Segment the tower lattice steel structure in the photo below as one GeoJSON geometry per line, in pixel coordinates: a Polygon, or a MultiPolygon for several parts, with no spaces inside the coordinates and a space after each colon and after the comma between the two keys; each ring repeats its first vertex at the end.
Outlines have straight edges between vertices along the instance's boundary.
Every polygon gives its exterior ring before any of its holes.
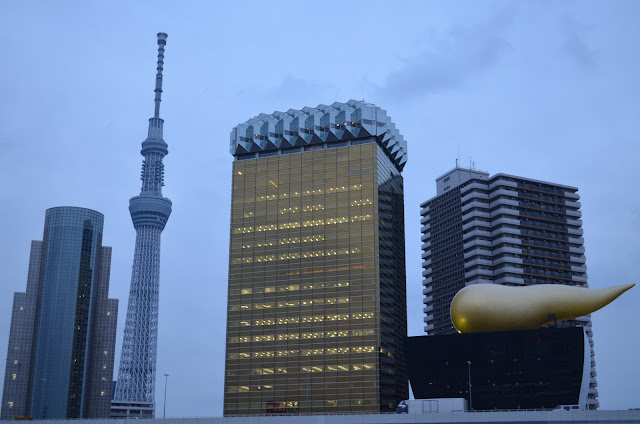
{"type": "Polygon", "coordinates": [[[142,144],[141,153],[144,157],[141,174],[142,186],[140,195],[130,199],[129,209],[136,232],[136,241],[125,330],[115,394],[116,401],[154,402],[157,344],[159,284],[161,234],[171,213],[172,201],[162,196],[162,186],[164,186],[164,170],[163,159],[168,153],[168,146],[163,139],[163,120],[159,116],[162,90],[164,50],[168,34],[158,33],[158,54],[155,93],[155,114],[149,121],[148,137],[142,144]]]}

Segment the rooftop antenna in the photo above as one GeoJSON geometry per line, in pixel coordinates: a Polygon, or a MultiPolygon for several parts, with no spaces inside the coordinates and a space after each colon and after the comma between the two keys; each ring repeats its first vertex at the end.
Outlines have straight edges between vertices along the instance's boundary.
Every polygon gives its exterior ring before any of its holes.
{"type": "Polygon", "coordinates": [[[459,160],[460,154],[459,143],[458,145],[456,161],[456,169],[457,169],[459,165],[459,160]]]}
{"type": "Polygon", "coordinates": [[[157,34],[158,39],[157,43],[159,47],[158,48],[157,72],[156,76],[155,95],[155,109],[154,118],[159,118],[162,88],[163,77],[164,53],[164,47],[166,44],[167,34],[162,32],[157,34]]]}

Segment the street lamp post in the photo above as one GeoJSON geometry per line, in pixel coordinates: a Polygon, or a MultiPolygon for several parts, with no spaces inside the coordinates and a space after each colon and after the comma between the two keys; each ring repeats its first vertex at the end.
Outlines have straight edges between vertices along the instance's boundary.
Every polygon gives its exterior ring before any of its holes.
{"type": "Polygon", "coordinates": [[[309,412],[309,374],[310,370],[307,370],[306,377],[306,413],[308,416],[309,412]]]}
{"type": "Polygon", "coordinates": [[[469,397],[469,409],[472,410],[473,410],[472,405],[472,399],[471,386],[472,388],[471,379],[471,374],[470,370],[471,366],[471,361],[467,361],[468,369],[468,377],[469,397]]]}
{"type": "Polygon", "coordinates": [[[44,404],[45,404],[45,388],[47,380],[47,378],[41,378],[42,384],[41,382],[42,388],[41,405],[42,409],[41,413],[42,415],[42,419],[46,419],[45,418],[47,412],[47,409],[44,404]]]}
{"type": "Polygon", "coordinates": [[[164,398],[163,415],[163,419],[167,418],[166,417],[166,405],[167,387],[167,383],[168,377],[169,375],[165,373],[164,375],[165,377],[165,389],[164,398]]]}

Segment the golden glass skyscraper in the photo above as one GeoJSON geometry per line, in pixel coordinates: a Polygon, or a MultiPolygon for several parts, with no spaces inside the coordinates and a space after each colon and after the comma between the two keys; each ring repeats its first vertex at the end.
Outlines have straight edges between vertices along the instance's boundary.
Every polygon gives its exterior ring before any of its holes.
{"type": "Polygon", "coordinates": [[[392,411],[400,400],[408,398],[404,353],[406,333],[406,306],[402,169],[406,160],[406,144],[382,109],[364,102],[349,102],[259,116],[237,126],[231,134],[231,151],[235,158],[233,167],[225,392],[224,415],[240,414],[368,412],[392,411]]]}

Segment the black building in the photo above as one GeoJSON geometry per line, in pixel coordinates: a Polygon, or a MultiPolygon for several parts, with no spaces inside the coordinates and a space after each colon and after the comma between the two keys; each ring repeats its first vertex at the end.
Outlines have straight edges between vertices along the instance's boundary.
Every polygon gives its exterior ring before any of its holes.
{"type": "Polygon", "coordinates": [[[545,328],[521,331],[409,337],[407,357],[411,385],[415,399],[442,398],[469,398],[469,374],[471,379],[471,407],[475,410],[553,408],[559,405],[586,405],[589,382],[589,346],[583,327],[545,328]]]}

